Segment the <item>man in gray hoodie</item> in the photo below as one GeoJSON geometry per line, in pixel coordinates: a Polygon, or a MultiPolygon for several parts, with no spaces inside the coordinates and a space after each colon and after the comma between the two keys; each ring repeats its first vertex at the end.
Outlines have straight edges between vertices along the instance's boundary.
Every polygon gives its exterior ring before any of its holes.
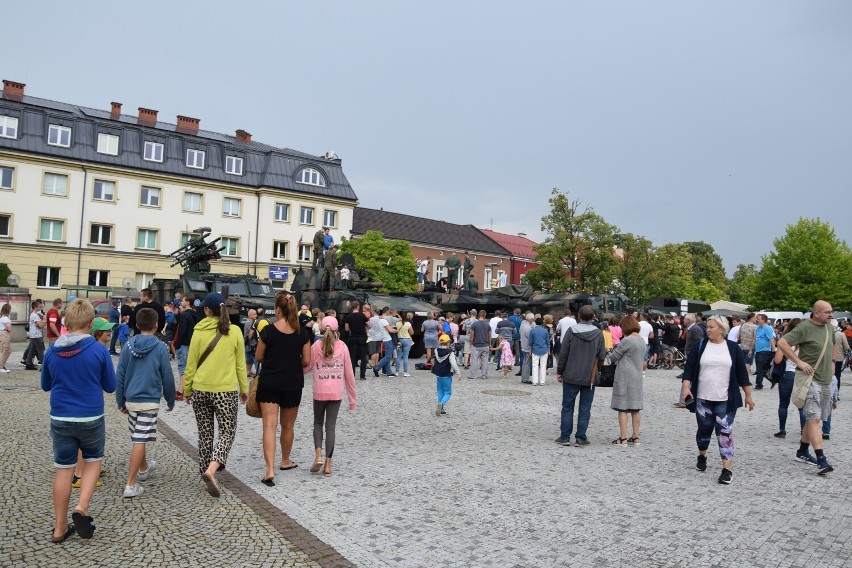
{"type": "Polygon", "coordinates": [[[591,306],[583,306],[579,312],[580,323],[568,329],[562,344],[558,359],[557,372],[557,380],[563,384],[563,395],[561,415],[561,436],[554,441],[565,446],[570,445],[570,437],[573,430],[573,423],[575,400],[580,394],[580,401],[575,442],[578,447],[588,445],[587,431],[594,394],[594,380],[599,362],[605,359],[606,351],[602,332],[592,323],[595,313],[591,306]]]}

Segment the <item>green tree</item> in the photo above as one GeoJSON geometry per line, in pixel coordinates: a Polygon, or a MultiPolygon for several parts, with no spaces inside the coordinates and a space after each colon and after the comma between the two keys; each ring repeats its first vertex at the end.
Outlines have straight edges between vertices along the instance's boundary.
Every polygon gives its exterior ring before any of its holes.
{"type": "Polygon", "coordinates": [[[838,238],[832,226],[817,219],[800,218],[797,223],[788,225],[785,235],[774,241],[775,250],[762,257],[761,271],[754,290],[754,305],[760,309],[773,310],[787,309],[808,311],[818,298],[827,301],[837,308],[852,308],[852,251],[847,243],[838,238]]]}
{"type": "Polygon", "coordinates": [[[729,282],[729,296],[731,301],[750,305],[754,307],[754,292],[759,276],[759,272],[755,264],[738,264],[732,278],[729,282]]]}
{"type": "Polygon", "coordinates": [[[659,297],[670,298],[674,297],[698,299],[694,297],[696,291],[693,276],[693,269],[691,255],[688,247],[682,244],[667,243],[657,248],[654,265],[654,274],[652,290],[652,297],[659,297]]]}
{"type": "Polygon", "coordinates": [[[621,263],[617,266],[616,277],[612,289],[627,296],[634,305],[646,305],[653,295],[655,276],[654,272],[656,257],[654,245],[650,240],[640,235],[634,235],[630,233],[618,237],[620,248],[623,254],[621,263]]]}
{"type": "MultiPolygon", "coordinates": [[[[721,258],[715,251],[713,246],[702,241],[692,241],[683,243],[690,252],[693,269],[693,279],[697,286],[704,280],[715,288],[717,292],[707,289],[714,296],[721,292],[724,298],[727,294],[728,282],[721,258]]],[[[712,299],[706,298],[701,298],[708,302],[716,301],[723,298],[712,299]]],[[[701,286],[707,290],[706,285],[701,286]]]]}
{"type": "Polygon", "coordinates": [[[6,263],[0,263],[0,287],[4,287],[8,286],[7,279],[9,275],[13,272],[11,270],[6,263]]]}
{"type": "Polygon", "coordinates": [[[614,235],[618,233],[617,227],[608,223],[589,206],[584,206],[577,200],[569,200],[568,195],[554,187],[549,201],[550,212],[541,219],[541,229],[548,235],[544,242],[534,248],[543,265],[526,273],[527,281],[542,283],[544,289],[562,290],[569,289],[579,292],[605,291],[612,281],[616,271],[618,260],[613,256],[614,235]]]}
{"type": "Polygon", "coordinates": [[[352,254],[359,269],[363,268],[367,270],[373,280],[383,282],[384,286],[379,290],[394,292],[412,292],[416,290],[416,272],[413,255],[408,241],[385,239],[381,231],[371,230],[366,232],[362,238],[343,240],[340,250],[340,254],[348,253],[352,254]]]}

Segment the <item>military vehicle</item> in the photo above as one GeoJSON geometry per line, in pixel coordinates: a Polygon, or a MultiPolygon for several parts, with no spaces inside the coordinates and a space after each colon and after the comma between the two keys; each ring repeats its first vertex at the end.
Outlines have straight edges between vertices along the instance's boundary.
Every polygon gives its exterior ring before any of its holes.
{"type": "Polygon", "coordinates": [[[341,324],[346,316],[352,313],[352,302],[357,300],[361,304],[369,304],[375,309],[390,307],[402,315],[409,312],[413,314],[412,326],[414,330],[413,343],[409,358],[418,358],[424,353],[424,349],[420,327],[430,311],[434,313],[441,312],[438,308],[424,301],[406,294],[389,294],[376,292],[384,283],[372,281],[367,271],[357,269],[354,259],[351,255],[344,255],[338,260],[341,264],[346,263],[350,268],[350,279],[346,289],[338,276],[332,279],[331,290],[321,290],[322,277],[325,269],[321,267],[300,267],[295,271],[290,290],[299,305],[307,304],[312,308],[318,308],[322,311],[334,309],[341,324]]]}
{"type": "Polygon", "coordinates": [[[224,248],[217,245],[221,237],[208,241],[211,231],[210,227],[201,227],[192,231],[190,239],[181,247],[169,255],[173,260],[171,267],[178,265],[184,268],[183,274],[176,278],[154,278],[150,286],[156,301],[162,304],[172,301],[176,292],[183,294],[192,294],[202,300],[208,294],[214,292],[222,293],[228,300],[232,323],[241,325],[245,322],[249,310],[263,308],[268,317],[274,313],[275,292],[269,280],[257,278],[253,275],[220,274],[211,272],[211,263],[221,259],[221,252],[224,248]]]}

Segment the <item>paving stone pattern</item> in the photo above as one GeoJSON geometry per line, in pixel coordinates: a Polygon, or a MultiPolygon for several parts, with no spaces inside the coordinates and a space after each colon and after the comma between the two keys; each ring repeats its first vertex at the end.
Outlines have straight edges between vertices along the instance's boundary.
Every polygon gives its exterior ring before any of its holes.
{"type": "MultiPolygon", "coordinates": [[[[787,440],[777,440],[777,390],[756,391],[757,410],[739,413],[733,430],[737,448],[732,486],[721,486],[716,481],[721,467],[713,441],[706,473],[695,471],[695,417],[672,406],[681,385],[673,371],[648,371],[641,446],[616,448],[609,442],[618,435],[616,413],[609,409],[610,391],[598,389],[589,434],[592,445],[582,448],[557,446],[561,387],[551,375],[543,388],[519,384],[519,378],[499,379],[492,365],[489,380],[455,380],[447,417],[435,417],[435,379],[426,371],[412,371],[413,377],[357,380],[359,403],[356,413],[340,410],[333,476],[311,475],[308,470],[313,454],[310,380],[303,394],[293,454],[301,467],[277,474],[275,488],[259,484],[263,471],[260,421],[241,412],[236,443],[229,459],[222,500],[211,505],[197,480],[194,463],[180,452],[186,443],[158,440],[152,455],[165,465],[163,474],[145,483],[147,494],[130,502],[120,497],[129,449],[122,415],[109,415],[106,485],[97,492],[92,507],[100,526],[93,541],[74,539],[60,546],[50,544],[51,508],[49,484],[52,476],[45,395],[37,391],[4,392],[0,424],[15,443],[0,446],[4,502],[23,516],[0,527],[0,566],[58,565],[98,558],[98,565],[123,565],[140,558],[180,566],[213,565],[262,566],[276,550],[276,565],[299,565],[308,558],[321,565],[350,562],[362,567],[577,566],[848,566],[852,547],[848,403],[841,401],[826,452],[836,471],[820,478],[814,468],[792,460],[798,445],[798,417],[791,411],[787,440]],[[260,515],[263,506],[278,508],[291,538],[274,512],[260,515]],[[135,520],[145,514],[144,528],[135,520]],[[304,537],[303,526],[316,541],[304,537]]],[[[160,416],[172,431],[194,444],[197,437],[192,409],[184,405],[160,416]]],[[[0,386],[37,384],[36,373],[15,372],[0,378],[0,386]]]]}

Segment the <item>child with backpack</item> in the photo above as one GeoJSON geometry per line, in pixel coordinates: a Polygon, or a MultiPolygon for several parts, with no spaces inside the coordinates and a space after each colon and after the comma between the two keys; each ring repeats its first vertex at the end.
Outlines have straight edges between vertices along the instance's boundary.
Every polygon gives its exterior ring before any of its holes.
{"type": "Polygon", "coordinates": [[[460,371],[459,370],[454,351],[450,346],[451,338],[446,334],[442,334],[439,338],[439,346],[435,353],[435,361],[431,371],[436,377],[437,403],[435,415],[439,417],[447,414],[444,407],[450,398],[452,393],[452,376],[460,371]]]}

